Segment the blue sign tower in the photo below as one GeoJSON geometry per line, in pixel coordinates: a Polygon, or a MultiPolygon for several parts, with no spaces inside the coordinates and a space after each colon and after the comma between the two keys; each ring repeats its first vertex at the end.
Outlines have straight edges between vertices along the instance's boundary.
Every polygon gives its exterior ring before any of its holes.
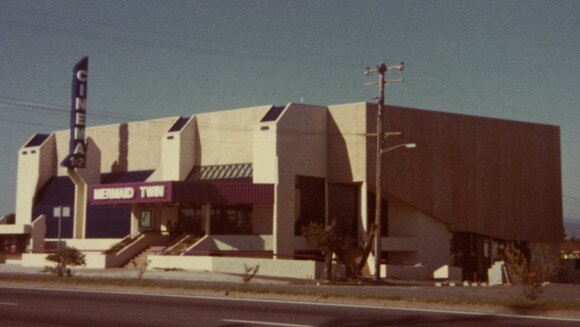
{"type": "Polygon", "coordinates": [[[70,130],[69,153],[65,159],[61,162],[61,166],[69,168],[86,168],[86,156],[87,146],[85,138],[86,116],[86,105],[88,78],[88,57],[84,57],[73,67],[71,103],[70,130]]]}

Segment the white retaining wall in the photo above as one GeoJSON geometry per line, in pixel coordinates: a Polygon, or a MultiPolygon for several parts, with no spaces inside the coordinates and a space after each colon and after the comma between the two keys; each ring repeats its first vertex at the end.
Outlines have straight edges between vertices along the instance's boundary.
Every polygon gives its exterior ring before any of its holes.
{"type": "Polygon", "coordinates": [[[196,270],[203,270],[213,272],[240,274],[245,273],[244,264],[248,266],[260,266],[257,276],[266,276],[307,279],[317,279],[321,278],[323,270],[323,263],[314,261],[300,260],[295,260],[248,258],[220,257],[198,256],[176,256],[148,255],[149,262],[148,269],[173,269],[196,270]]]}

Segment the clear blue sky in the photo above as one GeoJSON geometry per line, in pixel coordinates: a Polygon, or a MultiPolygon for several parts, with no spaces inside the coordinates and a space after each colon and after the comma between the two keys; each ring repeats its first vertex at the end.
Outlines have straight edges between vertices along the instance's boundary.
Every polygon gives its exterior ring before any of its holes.
{"type": "Polygon", "coordinates": [[[68,128],[70,100],[70,74],[72,66],[83,56],[89,56],[88,126],[158,117],[173,116],[267,104],[281,105],[291,101],[323,105],[367,101],[377,94],[375,89],[362,87],[370,79],[362,75],[364,68],[384,61],[388,64],[407,63],[406,72],[395,77],[405,77],[406,83],[388,87],[386,102],[390,104],[449,112],[557,125],[561,127],[564,209],[564,217],[580,220],[580,68],[580,1],[263,1],[53,0],[0,0],[0,159],[0,215],[14,211],[17,155],[20,146],[33,134],[68,128]]]}

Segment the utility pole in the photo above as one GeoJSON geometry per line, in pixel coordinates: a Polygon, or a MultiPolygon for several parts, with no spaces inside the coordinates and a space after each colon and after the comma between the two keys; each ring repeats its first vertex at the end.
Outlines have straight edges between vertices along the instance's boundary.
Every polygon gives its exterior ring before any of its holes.
{"type": "MultiPolygon", "coordinates": [[[[376,230],[375,237],[375,282],[381,282],[381,256],[382,248],[381,241],[382,235],[381,231],[382,201],[382,156],[383,142],[384,138],[394,133],[383,133],[383,119],[382,114],[384,105],[385,89],[385,84],[398,83],[404,82],[402,79],[390,80],[385,81],[385,75],[388,71],[393,70],[404,71],[404,64],[402,61],[400,65],[392,66],[386,66],[385,63],[380,63],[375,70],[368,67],[365,71],[365,75],[372,75],[374,72],[379,74],[378,88],[379,88],[377,119],[376,134],[376,181],[375,204],[375,226],[376,230]]],[[[365,85],[372,85],[375,83],[365,83],[365,85]]]]}

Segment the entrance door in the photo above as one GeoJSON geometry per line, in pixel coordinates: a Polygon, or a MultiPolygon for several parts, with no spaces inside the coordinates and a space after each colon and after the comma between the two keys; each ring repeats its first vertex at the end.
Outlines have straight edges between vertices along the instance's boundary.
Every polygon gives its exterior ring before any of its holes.
{"type": "Polygon", "coordinates": [[[183,234],[189,234],[201,236],[201,235],[205,235],[205,221],[202,206],[193,206],[195,207],[181,208],[178,217],[178,223],[175,231],[178,235],[183,234]]]}

